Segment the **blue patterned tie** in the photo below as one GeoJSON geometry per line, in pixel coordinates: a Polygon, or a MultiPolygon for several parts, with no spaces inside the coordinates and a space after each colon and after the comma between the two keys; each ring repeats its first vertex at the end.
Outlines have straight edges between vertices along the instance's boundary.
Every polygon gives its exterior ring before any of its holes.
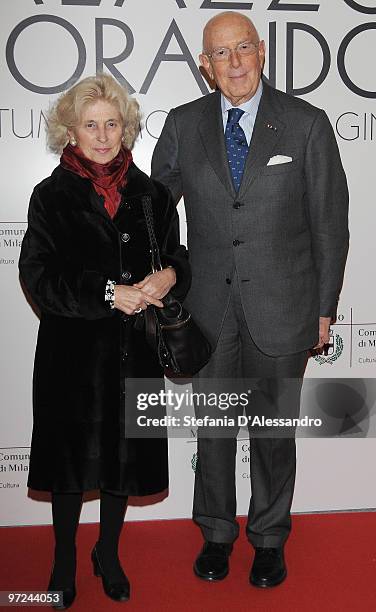
{"type": "Polygon", "coordinates": [[[232,178],[234,186],[237,192],[239,190],[244,170],[246,158],[249,149],[244,132],[239,123],[240,118],[244,113],[244,111],[238,108],[231,108],[228,112],[228,119],[225,131],[226,149],[232,178]]]}

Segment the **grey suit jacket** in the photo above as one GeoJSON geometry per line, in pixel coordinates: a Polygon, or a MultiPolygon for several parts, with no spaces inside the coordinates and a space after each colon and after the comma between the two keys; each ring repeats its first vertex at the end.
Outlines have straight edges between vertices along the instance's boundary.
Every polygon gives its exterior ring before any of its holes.
{"type": "Polygon", "coordinates": [[[170,188],[177,203],[183,195],[186,212],[188,249],[192,272],[192,285],[185,304],[215,346],[222,325],[231,289],[231,283],[238,277],[247,325],[254,341],[264,353],[274,356],[294,353],[310,348],[317,342],[319,316],[335,317],[348,249],[348,189],[334,134],[325,112],[301,100],[274,89],[265,83],[240,189],[237,194],[233,187],[226,154],[219,92],[215,92],[170,111],[153,155],[152,175],[170,188]],[[276,165],[267,165],[270,158],[276,154],[292,157],[292,162],[276,165]]]}

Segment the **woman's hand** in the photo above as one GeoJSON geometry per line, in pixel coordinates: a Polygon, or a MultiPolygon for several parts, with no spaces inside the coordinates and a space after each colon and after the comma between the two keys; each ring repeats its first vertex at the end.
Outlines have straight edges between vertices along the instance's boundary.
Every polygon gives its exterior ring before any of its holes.
{"type": "Polygon", "coordinates": [[[133,286],[141,290],[151,296],[160,300],[165,296],[176,283],[176,274],[174,268],[167,268],[156,272],[146,277],[138,283],[135,283],[133,286]]]}
{"type": "Polygon", "coordinates": [[[115,294],[114,307],[129,315],[132,315],[141,310],[145,310],[148,305],[152,304],[158,307],[163,307],[163,303],[158,299],[147,293],[146,291],[142,290],[135,286],[116,285],[114,290],[115,294]]]}

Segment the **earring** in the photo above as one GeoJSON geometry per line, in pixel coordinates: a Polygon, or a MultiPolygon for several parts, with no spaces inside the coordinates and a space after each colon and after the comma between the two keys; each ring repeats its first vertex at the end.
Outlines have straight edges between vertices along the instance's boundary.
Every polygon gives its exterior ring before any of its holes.
{"type": "Polygon", "coordinates": [[[70,140],[70,143],[74,148],[77,144],[77,142],[75,138],[73,136],[70,140]]]}
{"type": "Polygon", "coordinates": [[[121,139],[122,143],[126,142],[125,141],[125,137],[123,135],[121,139]]]}

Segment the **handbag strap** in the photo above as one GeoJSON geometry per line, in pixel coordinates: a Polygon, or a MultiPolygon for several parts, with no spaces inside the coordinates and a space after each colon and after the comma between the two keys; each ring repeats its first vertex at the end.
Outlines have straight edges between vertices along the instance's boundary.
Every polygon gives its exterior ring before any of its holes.
{"type": "MultiPolygon", "coordinates": [[[[145,218],[150,243],[151,265],[153,273],[159,269],[162,270],[159,249],[155,234],[151,198],[150,196],[142,196],[142,205],[145,218]]],[[[145,323],[145,328],[146,340],[152,348],[158,352],[160,338],[158,322],[154,306],[148,306],[143,315],[145,323]]]]}
{"type": "Polygon", "coordinates": [[[152,271],[155,272],[158,270],[162,270],[162,266],[161,262],[159,249],[155,234],[153,216],[152,205],[150,196],[142,196],[142,205],[147,227],[149,238],[150,245],[151,259],[152,271]]]}

